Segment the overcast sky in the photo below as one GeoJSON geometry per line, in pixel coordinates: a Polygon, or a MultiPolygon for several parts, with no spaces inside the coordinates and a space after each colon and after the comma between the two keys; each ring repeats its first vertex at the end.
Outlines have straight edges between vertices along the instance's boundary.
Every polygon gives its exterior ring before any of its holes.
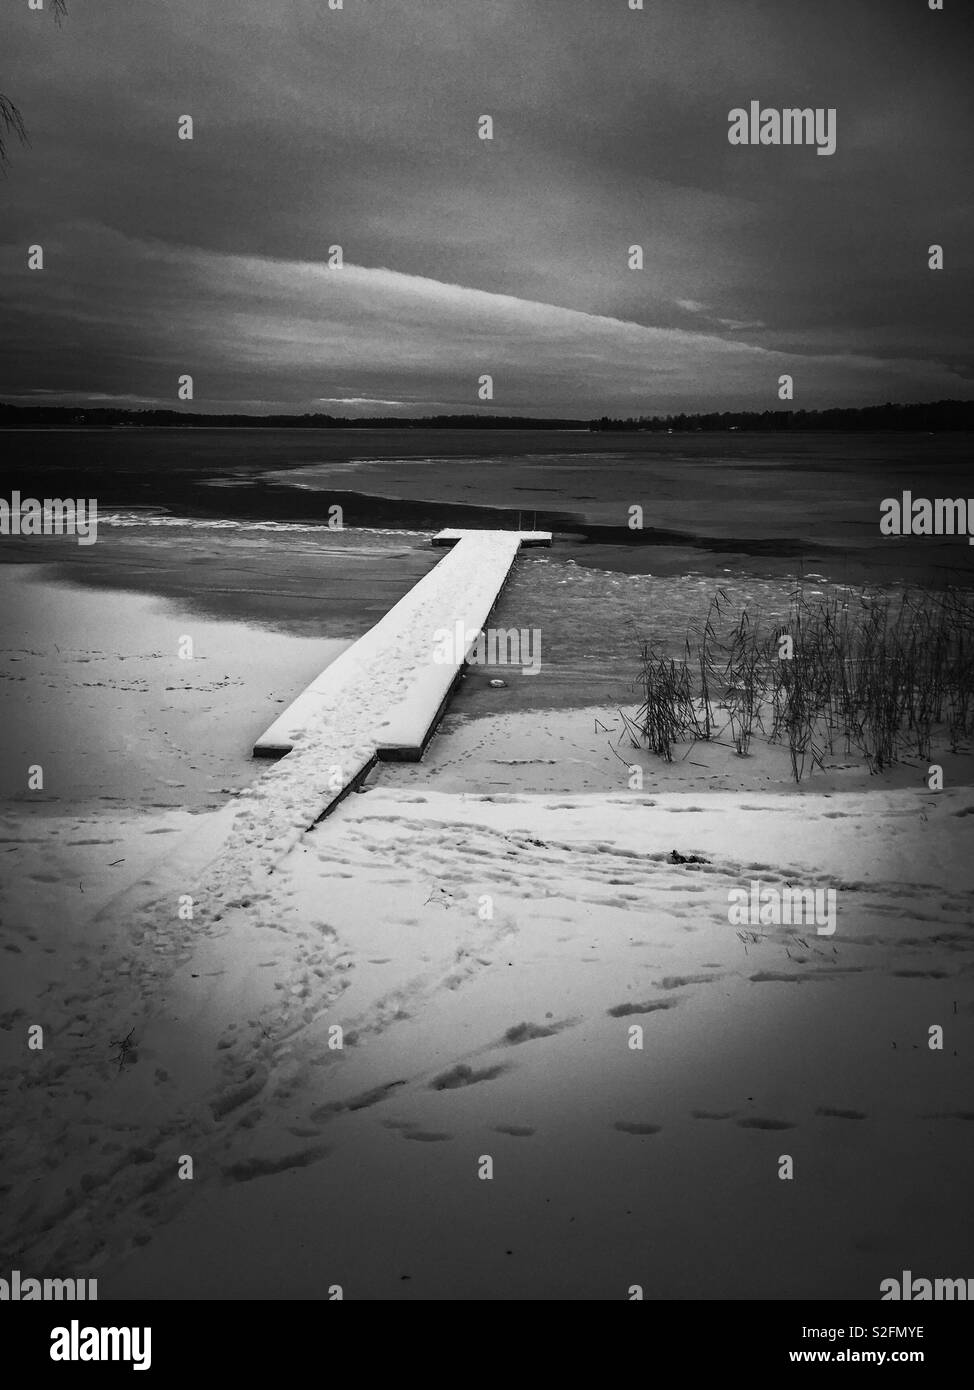
{"type": "Polygon", "coordinates": [[[0,398],[23,402],[175,405],[178,375],[193,374],[196,408],[398,414],[478,410],[478,377],[494,377],[494,412],[581,415],[778,406],[778,376],[792,374],[799,407],[974,396],[970,322],[972,278],[972,15],[971,0],[947,0],[941,14],[922,0],[647,0],[639,13],[625,0],[345,0],[341,12],[318,0],[70,0],[62,28],[21,0],[4,0],[0,28],[0,90],[22,109],[32,144],[13,143],[0,189],[0,398]],[[728,112],[750,103],[837,109],[837,151],[728,144],[728,112]],[[28,245],[44,246],[44,271],[26,269],[28,245]],[[928,270],[930,244],[944,244],[946,270],[928,270]],[[176,138],[180,115],[194,117],[193,142],[176,138]],[[644,270],[628,269],[629,245],[644,247],[644,270]],[[330,245],[343,246],[344,269],[327,268],[330,245]],[[494,140],[478,140],[478,119],[493,118],[494,140]]]}

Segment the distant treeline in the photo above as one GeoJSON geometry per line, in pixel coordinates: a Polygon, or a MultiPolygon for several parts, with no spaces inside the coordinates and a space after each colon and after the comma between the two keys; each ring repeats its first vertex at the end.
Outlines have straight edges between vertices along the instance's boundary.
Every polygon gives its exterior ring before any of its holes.
{"type": "Polygon", "coordinates": [[[300,428],[309,429],[438,429],[586,429],[593,423],[588,420],[507,416],[458,415],[402,418],[392,417],[345,418],[324,414],[203,414],[165,409],[136,410],[109,408],[18,406],[0,403],[0,427],[92,428],[97,429],[131,427],[265,428],[272,429],[300,428]]]}
{"type": "Polygon", "coordinates": [[[592,430],[677,432],[698,431],[903,431],[974,430],[974,401],[944,400],[930,403],[892,404],[861,408],[836,408],[824,410],[782,410],[723,412],[615,419],[604,417],[590,424],[592,430]]]}
{"type": "Polygon", "coordinates": [[[822,410],[783,410],[719,412],[590,420],[466,414],[403,418],[397,417],[347,418],[324,414],[200,414],[168,409],[129,409],[0,405],[0,428],[93,428],[162,427],[303,429],[449,429],[643,431],[657,432],[798,431],[919,431],[974,430],[974,401],[945,400],[936,402],[822,410]]]}

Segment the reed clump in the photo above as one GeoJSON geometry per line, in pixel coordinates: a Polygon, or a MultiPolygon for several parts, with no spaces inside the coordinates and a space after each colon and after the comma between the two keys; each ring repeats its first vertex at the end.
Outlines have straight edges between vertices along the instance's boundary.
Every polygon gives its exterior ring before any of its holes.
{"type": "Polygon", "coordinates": [[[682,658],[664,654],[661,642],[643,640],[637,685],[643,699],[634,724],[652,752],[671,762],[677,743],[729,740],[739,756],[747,756],[755,733],[788,747],[793,777],[797,782],[837,752],[861,755],[871,772],[879,772],[912,755],[930,759],[934,733],[954,750],[974,732],[974,595],[957,589],[875,593],[865,590],[810,596],[800,587],[791,595],[789,616],[770,625],[744,607],[733,613],[725,591],[718,589],[703,620],[687,629],[682,658]]]}

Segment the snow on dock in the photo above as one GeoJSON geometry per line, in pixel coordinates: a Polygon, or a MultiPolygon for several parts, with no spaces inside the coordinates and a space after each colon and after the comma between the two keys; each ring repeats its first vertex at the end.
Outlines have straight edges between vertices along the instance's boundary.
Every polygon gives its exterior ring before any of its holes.
{"type": "Polygon", "coordinates": [[[336,766],[349,769],[338,794],[342,794],[364,775],[374,758],[417,760],[432,735],[469,652],[487,620],[521,545],[550,545],[550,533],[534,532],[443,530],[432,541],[453,549],[360,639],[347,649],[276,719],[254,745],[254,756],[288,755],[300,741],[313,747],[323,762],[333,755],[336,766]],[[348,757],[351,748],[372,750],[371,761],[348,757]]]}
{"type": "Polygon", "coordinates": [[[518,536],[521,548],[532,546],[551,546],[551,532],[521,531],[512,533],[500,532],[489,532],[449,528],[441,531],[433,537],[431,543],[434,547],[451,546],[468,536],[481,536],[487,534],[495,534],[502,535],[513,534],[518,536]]]}
{"type": "MultiPolygon", "coordinates": [[[[238,800],[208,861],[205,892],[215,921],[230,907],[259,903],[269,895],[268,877],[312,825],[323,818],[364,779],[379,758],[418,759],[436,727],[469,652],[486,621],[523,541],[519,531],[441,532],[436,541],[453,549],[383,617],[384,618],[337,658],[271,726],[254,745],[255,754],[284,756],[238,800]],[[443,634],[454,637],[451,651],[444,650],[443,634]],[[465,639],[456,645],[457,628],[465,639]]],[[[532,545],[551,541],[541,533],[529,533],[532,545]]]]}
{"type": "MultiPolygon", "coordinates": [[[[254,754],[283,755],[214,824],[212,845],[192,847],[207,862],[202,884],[206,915],[217,923],[232,908],[256,912],[272,897],[271,875],[309,829],[361,783],[379,758],[419,759],[444,710],[450,693],[508,575],[523,539],[518,531],[441,532],[437,542],[452,549],[384,618],[337,658],[257,741],[254,754]],[[452,651],[445,651],[443,633],[453,635],[452,651]],[[465,638],[456,644],[457,628],[465,638]]],[[[531,545],[551,542],[541,533],[529,533],[531,545]]]]}

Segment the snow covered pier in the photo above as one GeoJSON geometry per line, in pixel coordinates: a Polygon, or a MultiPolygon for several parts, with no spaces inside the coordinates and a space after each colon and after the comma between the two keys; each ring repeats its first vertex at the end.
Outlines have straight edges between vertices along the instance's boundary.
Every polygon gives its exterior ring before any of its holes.
{"type": "Polygon", "coordinates": [[[271,725],[254,745],[254,756],[281,757],[313,759],[320,788],[322,772],[330,769],[318,818],[362,780],[377,759],[418,760],[436,728],[469,654],[493,607],[522,545],[550,545],[550,532],[446,530],[433,537],[433,545],[451,547],[450,552],[372,628],[335,659],[271,725]],[[451,640],[462,633],[461,643],[451,640]]]}

